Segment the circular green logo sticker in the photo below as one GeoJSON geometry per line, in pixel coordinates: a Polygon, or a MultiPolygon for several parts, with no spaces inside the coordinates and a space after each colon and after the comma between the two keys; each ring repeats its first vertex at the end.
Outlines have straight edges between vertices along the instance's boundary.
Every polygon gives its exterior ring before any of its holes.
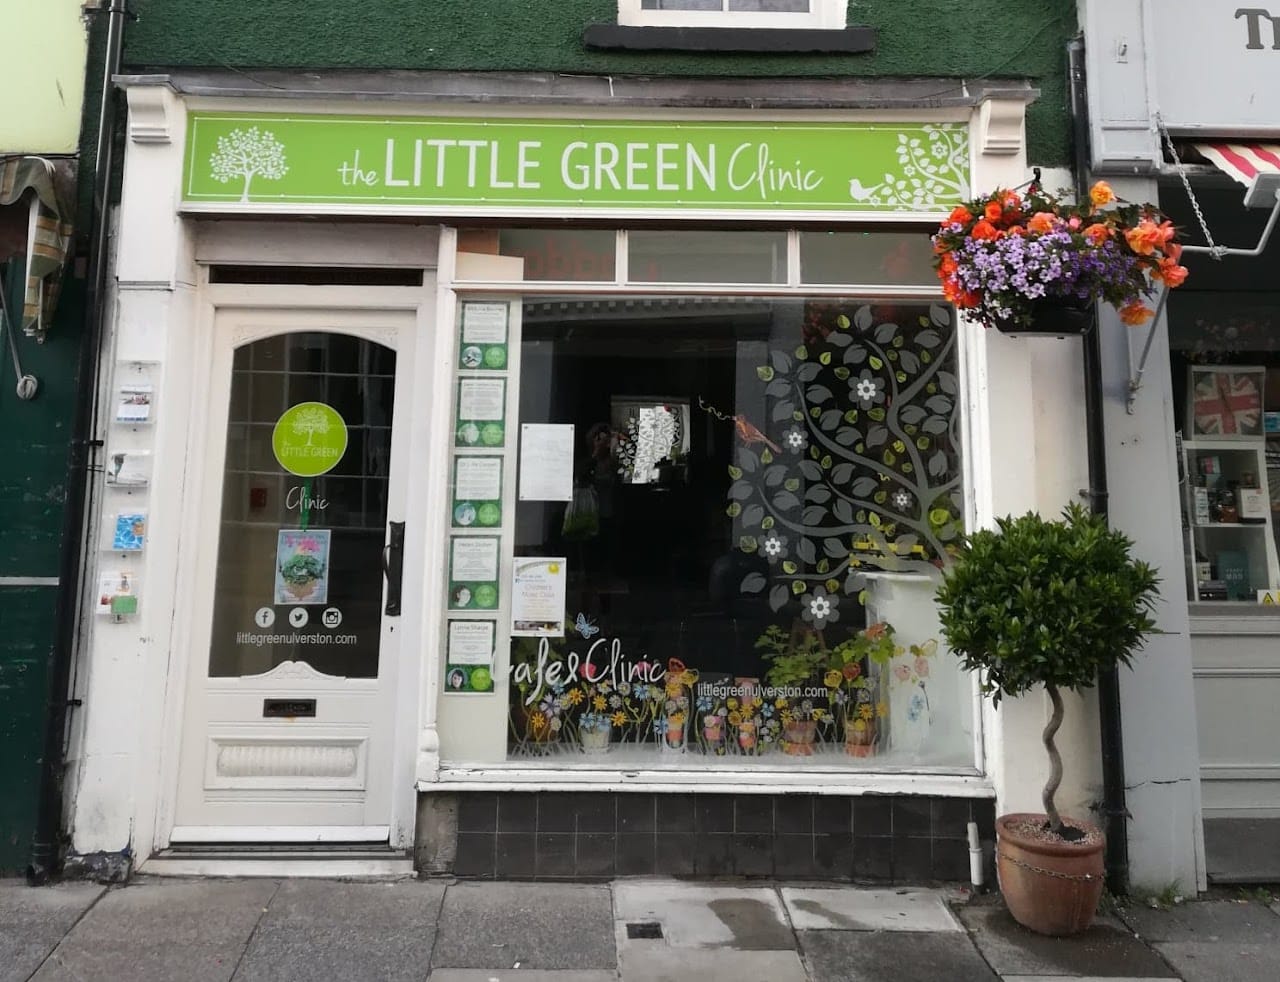
{"type": "Polygon", "coordinates": [[[500,518],[500,510],[497,504],[491,503],[485,503],[480,505],[477,511],[479,523],[484,526],[493,526],[499,524],[500,518]]]}
{"type": "Polygon", "coordinates": [[[499,446],[503,443],[504,435],[503,427],[501,423],[492,422],[486,424],[481,428],[480,437],[483,444],[487,446],[499,446]]]}
{"type": "Polygon", "coordinates": [[[317,402],[304,402],[290,408],[277,420],[272,437],[273,452],[280,465],[291,474],[303,477],[314,477],[328,472],[336,466],[344,454],[348,444],[348,432],[344,420],[331,406],[317,402]]]}
{"type": "Polygon", "coordinates": [[[484,584],[477,587],[475,593],[475,601],[477,606],[483,608],[492,608],[496,606],[497,602],[497,592],[494,586],[488,584],[484,584]]]}
{"type": "Polygon", "coordinates": [[[484,351],[483,358],[484,365],[488,368],[493,369],[500,369],[506,366],[506,351],[505,347],[499,346],[491,346],[484,351]]]}
{"type": "Polygon", "coordinates": [[[492,686],[492,675],[489,669],[484,667],[476,667],[471,671],[470,678],[470,685],[473,691],[489,691],[492,686]]]}

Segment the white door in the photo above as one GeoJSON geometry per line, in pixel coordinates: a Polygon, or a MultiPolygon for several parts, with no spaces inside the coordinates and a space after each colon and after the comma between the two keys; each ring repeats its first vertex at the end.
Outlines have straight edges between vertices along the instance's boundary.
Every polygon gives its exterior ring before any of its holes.
{"type": "Polygon", "coordinates": [[[191,469],[199,505],[192,637],[173,842],[386,842],[390,821],[398,625],[398,579],[406,504],[405,478],[415,323],[414,310],[296,309],[220,309],[214,315],[214,344],[202,463],[191,469]]]}

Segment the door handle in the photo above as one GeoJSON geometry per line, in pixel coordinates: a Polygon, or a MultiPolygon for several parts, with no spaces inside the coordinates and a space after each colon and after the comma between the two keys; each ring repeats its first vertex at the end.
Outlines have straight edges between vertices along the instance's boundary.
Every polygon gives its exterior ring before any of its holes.
{"type": "Polygon", "coordinates": [[[400,616],[401,610],[404,535],[405,522],[389,522],[389,531],[388,542],[383,551],[382,560],[383,570],[387,585],[386,592],[385,614],[389,616],[400,616]]]}

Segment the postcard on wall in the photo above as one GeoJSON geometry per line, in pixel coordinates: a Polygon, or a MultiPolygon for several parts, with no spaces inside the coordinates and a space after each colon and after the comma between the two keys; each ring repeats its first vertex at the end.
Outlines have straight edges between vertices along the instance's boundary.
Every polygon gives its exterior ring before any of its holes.
{"type": "Polygon", "coordinates": [[[454,490],[452,520],[454,527],[467,527],[478,526],[492,528],[501,524],[501,496],[503,458],[495,456],[460,456],[455,459],[454,490]]]}
{"type": "Polygon", "coordinates": [[[508,306],[505,302],[489,302],[467,301],[461,304],[461,342],[459,352],[459,364],[461,368],[473,370],[501,370],[507,368],[508,306]]]}
{"type": "Polygon", "coordinates": [[[151,471],[151,454],[147,451],[124,451],[109,453],[105,464],[106,482],[109,486],[123,487],[144,487],[148,485],[151,471]]]}
{"type": "Polygon", "coordinates": [[[505,413],[506,383],[503,378],[465,378],[460,380],[458,392],[456,445],[466,447],[502,447],[505,442],[505,413]]]}
{"type": "Polygon", "coordinates": [[[116,514],[112,537],[111,551],[134,552],[141,551],[145,545],[147,516],[145,511],[133,511],[116,514]]]}
{"type": "Polygon", "coordinates": [[[278,531],[275,576],[274,604],[320,605],[327,602],[329,571],[330,530],[309,530],[283,529],[278,531]]]}
{"type": "Polygon", "coordinates": [[[495,649],[496,622],[491,620],[449,620],[448,626],[445,683],[445,693],[486,693],[494,690],[493,665],[495,649]]]}
{"type": "Polygon", "coordinates": [[[566,590],[566,559],[562,557],[517,557],[513,567],[512,598],[512,637],[563,637],[565,633],[564,625],[566,590]]]}
{"type": "Polygon", "coordinates": [[[117,389],[116,415],[116,422],[138,424],[153,422],[154,388],[150,383],[131,383],[122,385],[117,389]]]}
{"type": "Polygon", "coordinates": [[[451,539],[448,607],[455,610],[492,610],[498,605],[498,576],[500,557],[500,540],[496,537],[466,537],[458,536],[451,539]]]}
{"type": "Polygon", "coordinates": [[[568,501],[572,499],[573,485],[573,458],[575,429],[573,424],[522,424],[521,429],[521,441],[519,463],[519,498],[523,501],[568,501]]]}
{"type": "Polygon", "coordinates": [[[100,573],[98,595],[95,609],[97,614],[122,616],[136,614],[138,609],[137,579],[131,571],[117,570],[100,573]]]}

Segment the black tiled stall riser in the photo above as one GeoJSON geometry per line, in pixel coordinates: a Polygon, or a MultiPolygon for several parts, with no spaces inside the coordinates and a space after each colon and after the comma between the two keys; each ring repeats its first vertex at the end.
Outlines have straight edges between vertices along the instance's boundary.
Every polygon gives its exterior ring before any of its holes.
{"type": "Polygon", "coordinates": [[[994,805],[990,800],[920,796],[861,795],[852,798],[830,795],[677,794],[565,792],[470,792],[456,794],[457,834],[452,873],[460,877],[511,879],[607,879],[616,876],[661,875],[710,879],[726,877],[901,883],[966,880],[969,869],[967,823],[974,821],[989,852],[994,826],[994,805]]]}

